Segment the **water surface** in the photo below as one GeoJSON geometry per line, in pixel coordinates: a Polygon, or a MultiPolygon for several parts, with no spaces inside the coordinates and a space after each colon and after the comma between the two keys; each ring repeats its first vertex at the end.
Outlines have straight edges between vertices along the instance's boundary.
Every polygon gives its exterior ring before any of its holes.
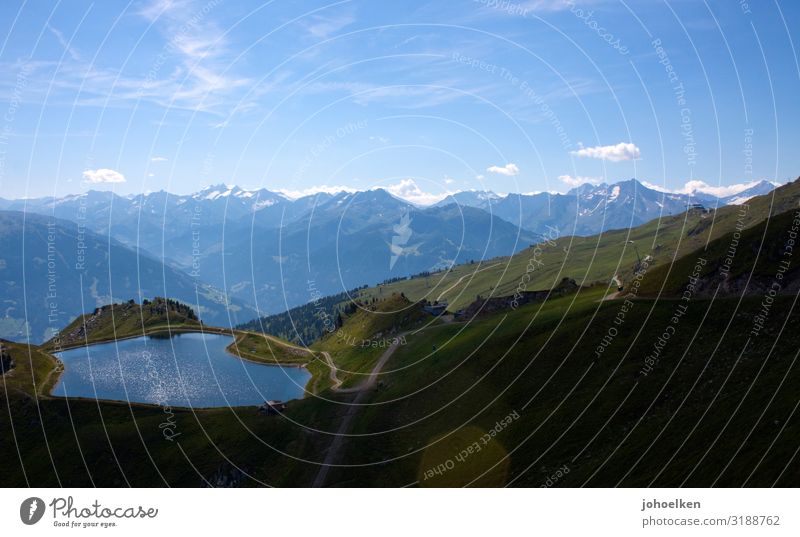
{"type": "Polygon", "coordinates": [[[302,397],[304,387],[311,375],[303,368],[265,365],[244,361],[224,350],[232,341],[232,337],[218,334],[182,333],[171,336],[147,336],[67,350],[56,355],[64,362],[65,370],[51,393],[58,396],[84,397],[178,406],[213,407],[261,404],[267,399],[286,400],[302,397]]]}

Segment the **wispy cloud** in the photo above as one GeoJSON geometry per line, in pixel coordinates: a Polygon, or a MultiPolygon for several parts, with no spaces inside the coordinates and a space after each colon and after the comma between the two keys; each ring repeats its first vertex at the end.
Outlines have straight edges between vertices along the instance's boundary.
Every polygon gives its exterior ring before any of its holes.
{"type": "MultiPolygon", "coordinates": [[[[150,0],[136,14],[151,22],[156,31],[164,37],[164,43],[160,50],[139,68],[130,67],[121,72],[118,65],[106,67],[99,60],[87,61],[91,55],[81,53],[55,25],[49,24],[46,28],[67,54],[62,61],[40,59],[24,62],[29,71],[28,98],[34,98],[37,92],[50,103],[60,104],[59,96],[71,105],[108,107],[132,105],[140,101],[150,102],[164,107],[227,114],[231,109],[241,111],[246,104],[239,101],[241,90],[252,85],[248,78],[231,74],[230,66],[233,50],[225,34],[214,21],[214,11],[221,8],[221,0],[150,0]]],[[[6,69],[13,68],[15,64],[3,63],[0,68],[6,69]]],[[[140,64],[131,60],[131,66],[140,64]]]]}
{"type": "MultiPolygon", "coordinates": [[[[556,12],[569,9],[578,4],[578,2],[571,0],[526,0],[520,1],[474,0],[475,4],[480,4],[487,11],[491,10],[500,14],[504,14],[519,17],[524,17],[536,13],[556,12]]],[[[580,7],[586,7],[600,2],[602,0],[580,0],[580,7]]]]}
{"type": "Polygon", "coordinates": [[[71,46],[69,42],[64,36],[62,32],[48,23],[46,26],[48,30],[56,39],[62,47],[73,60],[80,61],[82,60],[81,56],[75,48],[71,46]]]}
{"type": "Polygon", "coordinates": [[[509,163],[504,166],[500,166],[494,165],[487,168],[487,172],[498,174],[506,176],[515,176],[519,174],[519,167],[513,163],[509,163]]]}
{"type": "MultiPolygon", "coordinates": [[[[542,11],[561,11],[569,8],[576,2],[569,0],[529,0],[525,2],[521,2],[521,5],[526,9],[533,12],[542,11]]],[[[583,4],[587,3],[586,0],[583,0],[583,4]]]]}
{"type": "Polygon", "coordinates": [[[151,162],[165,162],[169,160],[165,157],[157,156],[150,158],[151,162]]]}
{"type": "Polygon", "coordinates": [[[416,109],[436,106],[451,102],[463,97],[463,93],[449,88],[459,86],[452,86],[447,82],[427,84],[405,85],[386,85],[363,82],[342,82],[317,82],[306,86],[302,91],[306,93],[326,94],[334,92],[343,92],[349,94],[354,102],[361,105],[367,105],[374,102],[388,103],[401,108],[416,109]]]}
{"type": "Polygon", "coordinates": [[[334,16],[315,15],[310,18],[310,20],[304,23],[306,30],[313,38],[324,39],[355,22],[356,18],[351,12],[334,16]]]}
{"type": "Polygon", "coordinates": [[[205,3],[192,0],[153,0],[140,11],[141,15],[156,25],[168,41],[158,59],[162,60],[171,55],[176,56],[177,66],[167,80],[173,83],[173,91],[167,95],[171,100],[188,104],[188,107],[203,110],[220,103],[220,97],[251,83],[249,79],[229,74],[230,62],[225,60],[230,54],[230,46],[227,36],[214,21],[214,10],[220,9],[221,0],[209,0],[205,3]]]}
{"type": "Polygon", "coordinates": [[[584,147],[570,153],[576,156],[599,159],[614,162],[636,160],[640,158],[640,150],[635,144],[622,142],[615,145],[588,147],[584,147]]]}

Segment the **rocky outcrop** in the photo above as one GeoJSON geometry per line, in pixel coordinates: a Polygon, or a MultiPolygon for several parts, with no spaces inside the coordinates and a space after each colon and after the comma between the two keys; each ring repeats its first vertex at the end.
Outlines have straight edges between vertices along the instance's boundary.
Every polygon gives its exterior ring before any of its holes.
{"type": "Polygon", "coordinates": [[[10,371],[15,367],[15,363],[9,352],[8,348],[0,343],[0,374],[4,374],[10,371]]]}

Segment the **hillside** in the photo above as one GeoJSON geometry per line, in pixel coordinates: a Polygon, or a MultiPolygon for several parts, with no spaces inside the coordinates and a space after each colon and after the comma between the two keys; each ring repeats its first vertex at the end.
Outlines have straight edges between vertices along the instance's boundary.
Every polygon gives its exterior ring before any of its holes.
{"type": "Polygon", "coordinates": [[[57,378],[58,374],[63,366],[58,360],[40,348],[3,340],[0,340],[1,353],[4,360],[13,362],[13,367],[4,373],[0,372],[0,389],[6,390],[11,396],[33,399],[42,398],[46,399],[57,378]]]}
{"type": "Polygon", "coordinates": [[[429,277],[420,277],[365,289],[360,295],[366,299],[386,293],[403,293],[412,300],[449,301],[451,311],[465,307],[478,297],[509,296],[516,291],[552,289],[565,277],[574,279],[580,286],[598,282],[611,287],[611,281],[615,274],[623,281],[629,281],[640,258],[650,256],[649,267],[665,265],[738,228],[746,229],[760,222],[768,216],[782,213],[796,207],[800,196],[800,179],[778,188],[769,194],[755,197],[743,205],[722,207],[710,212],[694,210],[654,220],[636,227],[611,231],[590,237],[560,236],[553,231],[542,242],[510,257],[501,257],[458,266],[448,271],[429,277]]]}
{"type": "MultiPolygon", "coordinates": [[[[312,350],[329,353],[338,371],[338,378],[344,387],[349,387],[364,380],[365,375],[369,374],[379,357],[395,342],[402,344],[417,331],[438,321],[422,311],[422,303],[413,303],[404,296],[395,294],[380,298],[351,303],[342,311],[340,325],[311,346],[312,350]]],[[[329,386],[329,382],[323,377],[317,389],[329,386]]]]}
{"type": "Polygon", "coordinates": [[[306,304],[289,309],[285,312],[261,317],[239,325],[237,329],[264,333],[274,335],[297,344],[308,345],[321,338],[326,332],[334,331],[341,313],[351,298],[357,296],[359,288],[348,292],[316,298],[306,304]]]}
{"type": "Polygon", "coordinates": [[[185,329],[200,330],[203,326],[190,306],[169,299],[157,297],[152,300],[144,299],[141,305],[132,300],[122,303],[116,303],[98,307],[91,313],[81,315],[61,330],[59,334],[45,343],[43,347],[49,349],[62,349],[104,341],[108,341],[167,330],[174,331],[185,329]]]}
{"type": "Polygon", "coordinates": [[[640,291],[642,295],[657,296],[673,296],[680,295],[691,286],[691,293],[702,296],[724,296],[767,293],[771,291],[781,294],[796,294],[800,286],[800,265],[795,255],[795,246],[800,228],[800,213],[794,209],[774,216],[742,231],[730,232],[710,242],[705,246],[687,254],[673,263],[656,267],[647,273],[641,284],[640,291]]]}
{"type": "Polygon", "coordinates": [[[675,301],[637,300],[617,325],[622,302],[597,302],[604,289],[586,289],[573,296],[524,307],[504,315],[464,325],[455,324],[432,327],[398,348],[385,367],[384,385],[362,401],[365,406],[344,444],[339,464],[359,466],[332,469],[328,486],[370,485],[465,486],[541,486],[561,467],[569,471],[555,486],[747,486],[797,483],[798,462],[794,456],[798,423],[792,419],[796,398],[791,387],[800,380],[791,360],[800,344],[800,316],[792,313],[791,298],[778,297],[763,338],[748,341],[748,332],[757,320],[760,299],[748,298],[740,306],[733,300],[695,300],[654,365],[649,360],[656,340],[675,314],[675,301]],[[619,330],[599,359],[595,353],[612,326],[619,330]],[[476,441],[481,449],[465,452],[476,441]]]}

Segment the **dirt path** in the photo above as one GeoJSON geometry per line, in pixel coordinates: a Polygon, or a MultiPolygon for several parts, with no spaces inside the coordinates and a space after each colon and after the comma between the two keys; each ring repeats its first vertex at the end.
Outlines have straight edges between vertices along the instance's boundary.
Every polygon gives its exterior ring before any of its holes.
{"type": "Polygon", "coordinates": [[[615,299],[619,297],[621,293],[620,291],[617,291],[612,293],[605,296],[599,300],[599,302],[611,300],[615,299]]]}
{"type": "Polygon", "coordinates": [[[350,403],[331,444],[328,449],[324,460],[316,476],[312,486],[316,488],[324,486],[329,470],[337,459],[346,435],[350,431],[354,419],[360,408],[360,403],[366,395],[376,384],[378,376],[385,365],[394,353],[399,343],[395,342],[383,353],[366,380],[355,387],[340,390],[341,381],[336,374],[337,370],[329,354],[324,352],[325,358],[331,368],[330,378],[334,381],[334,389],[339,393],[356,393],[356,397],[350,403]]]}
{"type": "Polygon", "coordinates": [[[50,393],[58,381],[58,377],[64,372],[64,365],[61,360],[51,355],[48,355],[56,362],[39,385],[37,389],[37,397],[41,399],[50,399],[51,397],[50,393]],[[50,384],[52,378],[55,373],[56,379],[50,384]]]}
{"type": "Polygon", "coordinates": [[[329,377],[333,384],[332,389],[337,392],[343,381],[338,378],[337,373],[338,370],[334,363],[329,352],[323,351],[321,353],[326,361],[330,369],[329,377]]]}

